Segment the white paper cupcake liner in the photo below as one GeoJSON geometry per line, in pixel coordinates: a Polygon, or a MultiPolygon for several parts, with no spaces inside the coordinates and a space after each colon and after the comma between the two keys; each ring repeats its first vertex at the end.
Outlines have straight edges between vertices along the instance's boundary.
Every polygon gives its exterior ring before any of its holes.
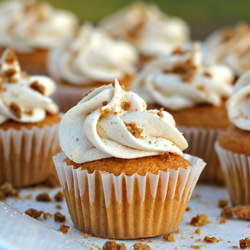
{"type": "Polygon", "coordinates": [[[196,183],[205,165],[201,159],[188,155],[183,156],[193,165],[185,169],[180,166],[179,170],[169,169],[166,171],[161,171],[157,174],[148,173],[144,176],[136,174],[129,176],[122,174],[118,176],[109,173],[96,171],[89,174],[87,170],[75,169],[65,163],[66,156],[62,153],[54,157],[54,161],[61,184],[64,190],[68,207],[73,221],[76,227],[83,231],[100,237],[111,238],[133,238],[150,237],[173,231],[177,229],[196,183]]]}
{"type": "Polygon", "coordinates": [[[250,156],[233,152],[222,148],[217,141],[215,145],[215,148],[219,158],[224,176],[225,176],[226,184],[230,195],[231,201],[233,205],[250,204],[250,156]]]}
{"type": "Polygon", "coordinates": [[[219,184],[224,184],[224,178],[221,169],[219,161],[214,148],[214,144],[219,136],[223,131],[219,129],[213,129],[191,128],[182,126],[178,128],[183,133],[189,144],[188,148],[185,152],[189,154],[197,156],[205,161],[207,165],[201,176],[199,180],[201,182],[219,184]]]}
{"type": "Polygon", "coordinates": [[[51,126],[46,126],[42,128],[36,127],[30,128],[32,129],[24,128],[18,130],[14,129],[0,130],[0,183],[9,182],[16,187],[21,187],[33,184],[37,184],[42,182],[52,175],[56,175],[53,164],[52,156],[59,152],[59,146],[57,133],[58,129],[58,123],[51,126]]]}

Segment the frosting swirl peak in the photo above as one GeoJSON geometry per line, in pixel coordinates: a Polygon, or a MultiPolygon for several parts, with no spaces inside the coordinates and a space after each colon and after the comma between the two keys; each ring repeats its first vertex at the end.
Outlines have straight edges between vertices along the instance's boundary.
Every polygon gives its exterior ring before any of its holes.
{"type": "Polygon", "coordinates": [[[185,139],[175,126],[175,122],[172,116],[168,112],[156,110],[146,110],[146,102],[133,92],[122,90],[117,79],[113,88],[112,84],[97,88],[84,98],[74,107],[69,110],[64,116],[61,122],[59,130],[59,139],[62,150],[68,158],[77,163],[82,163],[112,157],[128,159],[156,155],[169,152],[181,155],[183,150],[187,147],[187,143],[185,139]]]}

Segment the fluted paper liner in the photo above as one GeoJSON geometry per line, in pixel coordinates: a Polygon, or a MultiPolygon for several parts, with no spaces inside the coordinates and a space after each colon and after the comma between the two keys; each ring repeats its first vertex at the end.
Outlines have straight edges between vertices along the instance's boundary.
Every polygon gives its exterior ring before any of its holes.
{"type": "Polygon", "coordinates": [[[222,168],[225,178],[227,187],[230,195],[231,201],[233,205],[250,204],[250,156],[243,154],[235,153],[231,151],[224,149],[220,146],[218,142],[216,142],[215,147],[221,163],[222,168]]]}
{"type": "Polygon", "coordinates": [[[43,182],[48,178],[52,178],[55,176],[55,170],[52,157],[59,152],[59,146],[57,133],[58,129],[58,123],[51,126],[46,126],[41,128],[37,127],[29,128],[23,128],[19,130],[12,129],[4,130],[0,130],[0,183],[9,182],[15,187],[22,187],[43,182]]]}
{"type": "Polygon", "coordinates": [[[106,238],[127,239],[151,237],[165,233],[176,231],[181,220],[195,185],[205,164],[201,159],[187,155],[183,155],[193,165],[185,169],[180,167],[178,170],[170,169],[154,174],[149,173],[144,176],[136,174],[129,176],[122,174],[118,176],[109,173],[96,171],[89,174],[87,170],[76,169],[72,166],[65,163],[66,156],[62,152],[54,157],[54,160],[58,175],[65,194],[66,200],[71,217],[75,226],[84,232],[100,237],[106,238]]]}
{"type": "Polygon", "coordinates": [[[208,129],[188,127],[181,126],[179,129],[184,135],[188,142],[189,146],[185,152],[191,155],[197,156],[203,159],[207,164],[199,179],[199,182],[204,183],[210,183],[222,185],[226,183],[225,182],[217,155],[214,148],[214,145],[219,135],[221,134],[222,130],[218,129],[208,129]]]}

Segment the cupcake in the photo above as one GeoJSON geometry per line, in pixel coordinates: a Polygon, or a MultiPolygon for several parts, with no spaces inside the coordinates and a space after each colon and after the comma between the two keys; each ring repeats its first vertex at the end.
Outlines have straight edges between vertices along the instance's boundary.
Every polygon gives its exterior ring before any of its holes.
{"type": "Polygon", "coordinates": [[[16,187],[22,187],[33,184],[37,184],[45,181],[55,174],[52,158],[52,155],[58,152],[59,146],[57,136],[57,131],[60,118],[56,104],[47,96],[53,93],[55,86],[53,81],[44,76],[29,76],[21,71],[19,64],[12,50],[7,49],[3,54],[0,63],[0,156],[0,185],[5,182],[9,182],[16,187]]]}
{"type": "Polygon", "coordinates": [[[233,205],[250,204],[250,70],[241,76],[233,90],[233,94],[228,101],[227,105],[228,115],[232,125],[223,132],[216,143],[216,150],[218,154],[226,181],[227,186],[231,199],[233,205]]]}
{"type": "Polygon", "coordinates": [[[135,74],[138,57],[136,50],[129,44],[127,42],[115,40],[102,31],[88,24],[84,25],[73,35],[70,38],[66,39],[53,49],[49,57],[48,68],[51,76],[57,80],[58,86],[56,93],[53,97],[59,106],[61,111],[65,112],[66,111],[77,103],[91,89],[104,84],[111,82],[114,78],[118,78],[121,83],[126,86],[129,86],[134,74],[135,74]]]}
{"type": "Polygon", "coordinates": [[[110,238],[129,239],[150,237],[173,231],[177,229],[198,178],[205,164],[201,159],[181,153],[188,145],[185,139],[175,126],[175,122],[172,116],[167,112],[158,110],[147,110],[145,101],[134,93],[121,88],[117,80],[114,86],[112,84],[99,87],[90,93],[64,115],[59,130],[59,139],[62,152],[55,156],[54,160],[58,175],[63,188],[71,217],[75,226],[82,231],[99,237],[110,238]]]}
{"type": "Polygon", "coordinates": [[[122,39],[127,41],[134,45],[139,51],[141,59],[141,65],[149,61],[153,58],[170,53],[175,48],[185,43],[190,40],[190,33],[188,25],[182,19],[175,17],[170,17],[163,13],[157,6],[140,2],[139,3],[135,3],[103,19],[100,23],[100,27],[114,36],[114,37],[122,39]]]}
{"type": "Polygon", "coordinates": [[[250,26],[247,24],[239,24],[234,27],[223,28],[213,33],[206,39],[206,43],[208,55],[208,57],[211,62],[222,63],[227,65],[231,67],[238,76],[247,71],[250,70],[250,26]]]}
{"type": "Polygon", "coordinates": [[[230,95],[232,91],[232,82],[234,78],[233,72],[226,66],[217,64],[205,65],[199,44],[195,42],[191,48],[186,50],[178,49],[174,50],[171,55],[157,59],[148,64],[136,77],[132,84],[132,89],[146,99],[150,108],[158,108],[162,107],[168,111],[173,115],[177,125],[184,134],[190,145],[186,152],[200,157],[207,162],[207,167],[201,177],[202,181],[219,183],[223,181],[219,166],[218,160],[213,146],[215,141],[221,130],[230,125],[227,115],[225,104],[226,100],[230,95]]]}
{"type": "Polygon", "coordinates": [[[46,3],[41,3],[34,1],[6,1],[0,4],[0,52],[3,52],[5,48],[12,47],[16,52],[18,58],[23,70],[27,71],[34,74],[41,73],[46,73],[46,68],[48,52],[62,39],[71,33],[73,33],[77,25],[77,20],[75,16],[68,12],[54,9],[46,3]]]}

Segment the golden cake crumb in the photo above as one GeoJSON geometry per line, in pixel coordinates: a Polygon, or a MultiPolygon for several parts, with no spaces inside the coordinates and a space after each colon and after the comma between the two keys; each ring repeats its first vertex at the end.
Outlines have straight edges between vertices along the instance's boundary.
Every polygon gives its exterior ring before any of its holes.
{"type": "Polygon", "coordinates": [[[11,184],[7,182],[6,182],[0,186],[0,200],[4,200],[8,197],[18,197],[19,193],[19,191],[17,191],[13,188],[12,184],[11,184]]]}
{"type": "Polygon", "coordinates": [[[124,244],[125,243],[119,244],[115,242],[117,241],[106,241],[102,248],[102,250],[126,250],[126,248],[124,244]]]}
{"type": "Polygon", "coordinates": [[[215,237],[211,236],[213,237],[207,236],[205,236],[203,240],[208,243],[212,243],[219,242],[219,240],[215,237]]]}
{"type": "Polygon", "coordinates": [[[52,214],[48,212],[43,212],[43,219],[46,220],[47,220],[47,219],[52,217],[52,214]]]}
{"type": "Polygon", "coordinates": [[[242,249],[250,248],[250,237],[246,237],[248,238],[242,239],[239,241],[240,247],[242,249]]]}
{"type": "Polygon", "coordinates": [[[54,207],[57,209],[62,209],[62,206],[58,204],[54,207]]]}
{"type": "Polygon", "coordinates": [[[195,234],[200,234],[200,228],[196,228],[198,229],[195,229],[195,232],[194,230],[195,234]]]}
{"type": "Polygon", "coordinates": [[[224,218],[229,219],[233,218],[232,217],[232,211],[230,207],[229,206],[225,206],[222,210],[220,215],[224,218]]]}
{"type": "Polygon", "coordinates": [[[134,250],[151,250],[151,247],[149,245],[141,243],[135,243],[133,246],[134,250]]]}
{"type": "Polygon", "coordinates": [[[66,217],[62,214],[60,212],[56,212],[54,215],[54,221],[56,222],[60,222],[61,223],[65,221],[66,219],[66,217]]]}
{"type": "Polygon", "coordinates": [[[220,224],[224,224],[228,222],[227,221],[226,219],[220,219],[219,222],[220,224]]]}
{"type": "Polygon", "coordinates": [[[185,211],[187,212],[191,211],[191,208],[189,207],[187,207],[185,211]]]}
{"type": "Polygon", "coordinates": [[[228,205],[228,200],[221,199],[219,200],[218,201],[218,206],[219,208],[223,208],[228,205]]]}
{"type": "Polygon", "coordinates": [[[138,138],[142,138],[141,133],[142,135],[143,129],[137,127],[136,123],[134,122],[128,123],[124,122],[124,123],[129,131],[134,137],[138,138]]]}
{"type": "Polygon", "coordinates": [[[38,194],[36,197],[36,201],[43,202],[50,202],[51,200],[51,199],[48,193],[46,192],[45,192],[38,194]]]}
{"type": "Polygon", "coordinates": [[[29,208],[31,209],[27,209],[24,213],[29,216],[33,218],[38,219],[41,215],[43,212],[41,211],[35,210],[37,209],[29,208]]]}
{"type": "Polygon", "coordinates": [[[54,197],[55,201],[60,202],[62,202],[64,198],[64,196],[62,192],[60,191],[58,191],[55,195],[54,197]]]}
{"type": "Polygon", "coordinates": [[[245,220],[250,220],[250,205],[240,205],[238,206],[237,206],[232,210],[233,214],[234,214],[239,218],[245,220]]]}
{"type": "Polygon", "coordinates": [[[63,224],[59,227],[58,231],[59,230],[61,233],[65,234],[69,231],[70,227],[70,226],[63,224]]]}
{"type": "Polygon", "coordinates": [[[202,249],[202,245],[191,245],[190,248],[195,249],[202,249]]]}
{"type": "Polygon", "coordinates": [[[231,249],[238,249],[238,247],[236,246],[232,246],[231,249]]]}
{"type": "Polygon", "coordinates": [[[195,217],[191,218],[190,224],[194,226],[202,226],[210,223],[210,222],[207,215],[205,214],[197,214],[195,217]]]}
{"type": "Polygon", "coordinates": [[[169,242],[175,242],[175,239],[173,233],[167,233],[169,234],[165,234],[163,237],[163,239],[169,242]]]}

